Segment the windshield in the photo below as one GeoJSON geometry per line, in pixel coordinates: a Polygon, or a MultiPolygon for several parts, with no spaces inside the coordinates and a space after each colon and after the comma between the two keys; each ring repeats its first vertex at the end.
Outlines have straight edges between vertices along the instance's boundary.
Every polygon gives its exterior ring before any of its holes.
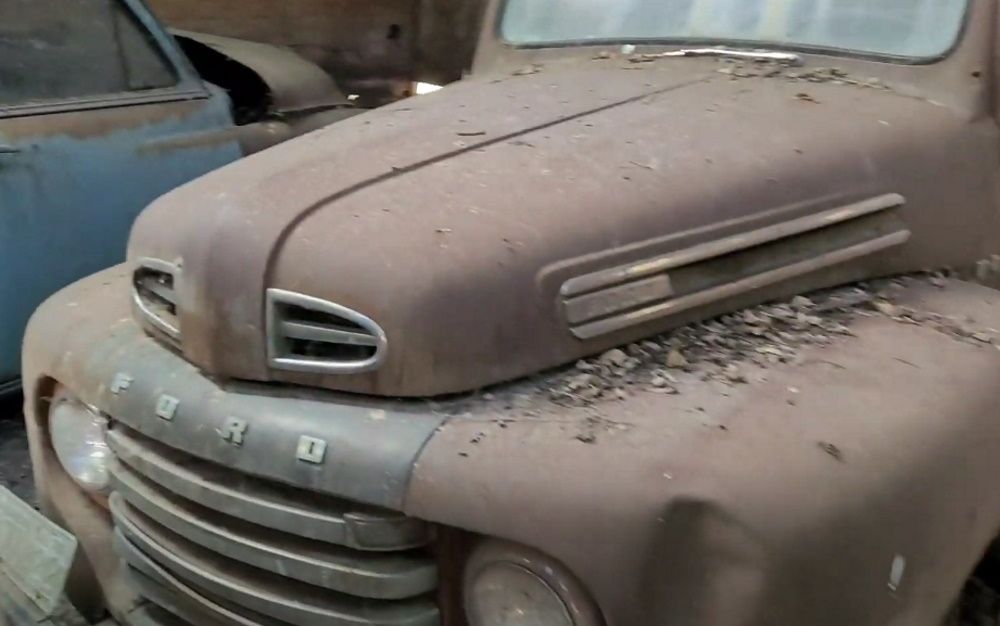
{"type": "Polygon", "coordinates": [[[938,57],[952,48],[961,30],[968,0],[507,0],[501,31],[506,41],[520,45],[564,44],[604,41],[630,43],[646,41],[708,42],[837,49],[876,54],[915,58],[938,57]]]}

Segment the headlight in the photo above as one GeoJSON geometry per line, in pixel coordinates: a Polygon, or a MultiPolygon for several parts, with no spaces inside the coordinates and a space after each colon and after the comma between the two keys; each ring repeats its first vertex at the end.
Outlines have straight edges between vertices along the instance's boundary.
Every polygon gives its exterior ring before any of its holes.
{"type": "Polygon", "coordinates": [[[565,568],[553,560],[531,549],[498,541],[488,541],[475,550],[466,567],[464,597],[469,626],[600,626],[604,623],[598,611],[582,587],[565,568]]]}
{"type": "Polygon", "coordinates": [[[52,445],[63,468],[88,493],[106,495],[110,490],[109,463],[111,459],[111,452],[106,441],[107,419],[97,411],[72,396],[64,388],[60,388],[54,396],[49,416],[49,431],[52,445]]]}

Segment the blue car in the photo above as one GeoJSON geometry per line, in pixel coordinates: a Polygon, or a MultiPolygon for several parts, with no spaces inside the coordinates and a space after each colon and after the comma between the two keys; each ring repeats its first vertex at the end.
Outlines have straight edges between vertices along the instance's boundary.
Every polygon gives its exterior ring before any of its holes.
{"type": "Polygon", "coordinates": [[[123,260],[127,235],[133,220],[148,203],[166,191],[261,148],[356,112],[326,73],[284,48],[191,33],[168,34],[140,0],[0,0],[0,307],[0,394],[18,389],[22,332],[31,313],[47,296],[75,280],[123,260]]]}

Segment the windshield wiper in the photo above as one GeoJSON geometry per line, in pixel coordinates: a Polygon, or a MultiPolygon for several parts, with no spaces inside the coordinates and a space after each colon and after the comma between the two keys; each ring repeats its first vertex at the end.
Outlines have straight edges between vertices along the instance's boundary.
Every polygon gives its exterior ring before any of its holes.
{"type": "Polygon", "coordinates": [[[629,60],[638,63],[662,58],[681,57],[714,57],[731,58],[774,62],[797,66],[802,64],[802,57],[794,53],[765,51],[752,51],[722,48],[691,48],[659,53],[632,55],[629,60]]]}

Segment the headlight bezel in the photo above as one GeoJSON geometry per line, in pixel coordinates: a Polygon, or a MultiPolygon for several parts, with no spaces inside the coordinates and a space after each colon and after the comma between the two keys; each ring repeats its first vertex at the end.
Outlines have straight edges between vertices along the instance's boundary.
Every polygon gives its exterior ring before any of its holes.
{"type": "Polygon", "coordinates": [[[498,573],[501,568],[510,568],[508,572],[517,575],[527,574],[534,577],[544,590],[551,594],[553,599],[557,599],[571,626],[605,626],[605,620],[589,593],[569,569],[553,558],[533,548],[497,539],[487,539],[474,549],[466,563],[463,578],[463,601],[470,626],[491,626],[490,622],[484,620],[476,612],[481,602],[475,597],[478,582],[488,573],[498,573]]]}

